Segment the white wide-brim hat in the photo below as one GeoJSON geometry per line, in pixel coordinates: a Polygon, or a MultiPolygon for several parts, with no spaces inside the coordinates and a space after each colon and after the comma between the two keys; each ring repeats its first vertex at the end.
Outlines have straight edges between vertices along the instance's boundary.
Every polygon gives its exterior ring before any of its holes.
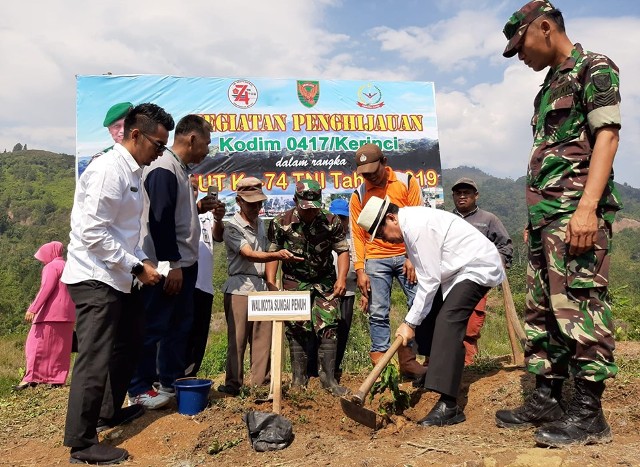
{"type": "Polygon", "coordinates": [[[386,195],[384,199],[374,196],[372,196],[367,202],[360,214],[357,220],[358,225],[370,234],[370,242],[375,239],[375,235],[382,221],[390,203],[390,198],[386,195]]]}

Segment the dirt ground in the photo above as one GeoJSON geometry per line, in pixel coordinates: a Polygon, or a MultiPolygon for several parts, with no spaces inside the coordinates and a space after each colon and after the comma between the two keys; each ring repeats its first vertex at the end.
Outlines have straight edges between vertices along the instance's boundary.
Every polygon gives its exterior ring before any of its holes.
{"type": "MultiPolygon", "coordinates": [[[[250,410],[271,411],[270,403],[256,404],[254,394],[239,398],[219,398],[212,392],[207,410],[195,416],[178,415],[175,405],[165,410],[150,411],[131,424],[115,428],[100,435],[107,442],[127,449],[132,457],[122,466],[164,466],[187,467],[204,465],[253,466],[421,466],[425,465],[490,466],[623,466],[640,465],[640,379],[623,373],[609,384],[602,404],[615,438],[611,444],[563,449],[545,449],[534,446],[533,429],[511,430],[496,428],[493,415],[497,409],[519,405],[524,395],[533,389],[534,379],[521,369],[505,366],[491,370],[465,370],[461,401],[465,406],[466,422],[446,428],[421,428],[414,423],[426,414],[436,400],[436,395],[415,390],[408,382],[402,387],[411,393],[411,407],[377,432],[357,424],[342,413],[339,401],[321,389],[316,377],[305,392],[288,391],[289,375],[284,375],[285,389],[282,414],[293,423],[295,439],[285,450],[262,453],[252,451],[241,415],[250,410]]],[[[68,450],[61,445],[68,388],[55,389],[35,388],[13,395],[1,402],[0,449],[0,464],[15,466],[53,466],[68,464],[68,450]]],[[[640,359],[640,343],[619,343],[616,353],[619,359],[633,363],[636,370],[640,359]]],[[[364,379],[364,374],[343,376],[343,384],[355,391],[364,379]]],[[[567,386],[565,396],[570,397],[571,388],[567,386]]]]}

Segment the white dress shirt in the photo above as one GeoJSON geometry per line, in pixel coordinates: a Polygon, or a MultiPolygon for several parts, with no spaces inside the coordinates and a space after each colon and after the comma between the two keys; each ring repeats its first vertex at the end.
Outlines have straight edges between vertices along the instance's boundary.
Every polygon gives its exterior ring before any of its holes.
{"type": "Polygon", "coordinates": [[[405,319],[411,324],[419,325],[430,312],[437,290],[441,286],[444,299],[451,290],[453,286],[465,280],[470,280],[485,287],[494,287],[500,284],[505,278],[501,257],[495,245],[473,226],[460,217],[446,211],[425,207],[406,207],[399,210],[399,225],[404,237],[407,254],[414,266],[418,282],[416,294],[412,306],[405,319]]]}
{"type": "Polygon", "coordinates": [[[115,144],[112,150],[93,161],[78,180],[71,215],[71,229],[67,260],[61,279],[65,284],[74,284],[89,280],[95,280],[105,283],[122,292],[131,293],[132,279],[131,268],[147,257],[138,245],[139,241],[143,208],[143,188],[141,183],[142,169],[128,151],[120,144],[115,144]]]}
{"type": "Polygon", "coordinates": [[[201,228],[199,244],[198,265],[198,272],[196,284],[196,288],[213,296],[214,292],[212,281],[213,275],[213,243],[212,232],[214,221],[213,213],[209,211],[198,216],[201,228]]]}

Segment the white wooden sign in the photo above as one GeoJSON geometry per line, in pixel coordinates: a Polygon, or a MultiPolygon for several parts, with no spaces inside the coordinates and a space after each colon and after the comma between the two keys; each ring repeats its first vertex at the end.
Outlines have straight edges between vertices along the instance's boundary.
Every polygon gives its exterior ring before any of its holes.
{"type": "Polygon", "coordinates": [[[266,291],[264,292],[252,292],[248,294],[248,321],[302,321],[311,319],[311,312],[310,291],[266,291]]]}

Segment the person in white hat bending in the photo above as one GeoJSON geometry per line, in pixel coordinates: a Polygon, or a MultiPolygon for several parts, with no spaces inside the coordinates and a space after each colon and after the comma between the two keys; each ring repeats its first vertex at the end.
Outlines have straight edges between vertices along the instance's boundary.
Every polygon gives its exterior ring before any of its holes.
{"type": "Polygon", "coordinates": [[[423,426],[443,426],[464,422],[466,417],[457,403],[457,399],[464,366],[465,350],[463,343],[468,320],[476,304],[489,290],[502,282],[505,276],[500,255],[492,242],[465,220],[451,213],[426,207],[399,207],[386,199],[373,196],[368,201],[357,219],[357,224],[370,234],[371,238],[380,238],[387,242],[405,244],[408,257],[415,267],[418,284],[415,299],[403,322],[398,328],[395,335],[402,337],[404,346],[415,337],[421,354],[429,355],[430,359],[423,387],[438,393],[442,396],[427,415],[417,422],[423,426]]]}

